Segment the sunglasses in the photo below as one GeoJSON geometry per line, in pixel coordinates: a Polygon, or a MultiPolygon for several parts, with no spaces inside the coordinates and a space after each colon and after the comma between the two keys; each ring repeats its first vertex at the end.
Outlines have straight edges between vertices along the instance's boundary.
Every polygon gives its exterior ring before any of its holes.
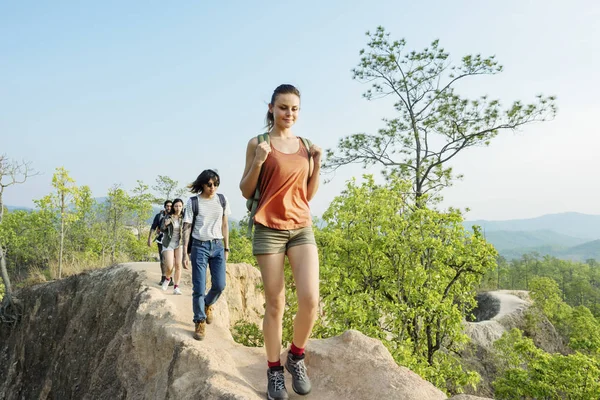
{"type": "Polygon", "coordinates": [[[218,187],[220,185],[216,184],[213,184],[213,182],[210,182],[204,185],[208,186],[206,187],[212,188],[214,185],[214,187],[218,187]]]}

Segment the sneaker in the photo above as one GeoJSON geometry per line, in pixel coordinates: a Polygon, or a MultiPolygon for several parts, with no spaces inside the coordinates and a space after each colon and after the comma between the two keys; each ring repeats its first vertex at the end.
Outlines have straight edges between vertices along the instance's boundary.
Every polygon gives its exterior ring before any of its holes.
{"type": "Polygon", "coordinates": [[[161,277],[161,281],[157,284],[160,286],[162,286],[163,282],[165,281],[165,277],[163,277],[165,276],[161,277]]]}
{"type": "Polygon", "coordinates": [[[205,306],[206,322],[207,324],[211,324],[213,320],[213,307],[212,305],[210,306],[205,306]]]}
{"type": "Polygon", "coordinates": [[[169,285],[167,286],[174,286],[174,283],[172,277],[169,281],[169,285]]]}
{"type": "Polygon", "coordinates": [[[163,291],[166,291],[168,289],[169,283],[173,280],[171,279],[169,280],[165,279],[162,284],[161,287],[163,291]]]}
{"type": "Polygon", "coordinates": [[[174,289],[173,292],[174,295],[182,295],[182,292],[179,287],[178,287],[174,289]]]}
{"type": "Polygon", "coordinates": [[[299,356],[295,356],[290,352],[288,352],[287,360],[285,366],[288,371],[292,376],[292,388],[297,394],[304,395],[308,394],[311,390],[311,383],[309,378],[307,372],[306,366],[304,362],[305,355],[299,356]]]}
{"type": "Polygon", "coordinates": [[[267,398],[270,400],[285,400],[289,399],[289,397],[285,385],[284,369],[281,365],[277,367],[272,367],[267,370],[268,383],[267,392],[267,398]]]}
{"type": "Polygon", "coordinates": [[[205,336],[205,325],[206,325],[204,321],[200,321],[202,322],[196,322],[195,325],[195,331],[193,335],[193,338],[197,340],[203,340],[205,336]]]}

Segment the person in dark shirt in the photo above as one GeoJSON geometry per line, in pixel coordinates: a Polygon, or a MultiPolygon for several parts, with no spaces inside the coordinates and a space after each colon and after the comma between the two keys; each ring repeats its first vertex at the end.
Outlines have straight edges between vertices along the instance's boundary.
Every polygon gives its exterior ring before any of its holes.
{"type": "MultiPolygon", "coordinates": [[[[162,218],[166,215],[170,213],[172,206],[172,201],[167,199],[164,203],[164,209],[155,215],[154,219],[149,232],[148,241],[148,247],[151,247],[152,243],[152,235],[156,234],[154,241],[157,243],[160,260],[161,276],[161,280],[159,285],[162,285],[166,278],[165,273],[165,268],[164,261],[162,253],[162,239],[163,233],[159,231],[160,225],[162,218]]],[[[170,284],[172,286],[172,279],[170,284]]]]}

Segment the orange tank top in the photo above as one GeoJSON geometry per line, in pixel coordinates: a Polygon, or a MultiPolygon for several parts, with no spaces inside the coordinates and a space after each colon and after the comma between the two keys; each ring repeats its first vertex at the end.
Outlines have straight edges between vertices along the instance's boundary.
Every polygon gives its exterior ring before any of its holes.
{"type": "Polygon", "coordinates": [[[307,185],[309,170],[309,162],[308,151],[299,138],[299,149],[296,153],[288,154],[280,152],[271,145],[271,152],[262,166],[259,182],[261,196],[253,222],[278,230],[291,230],[311,226],[312,222],[307,196],[307,185]]]}

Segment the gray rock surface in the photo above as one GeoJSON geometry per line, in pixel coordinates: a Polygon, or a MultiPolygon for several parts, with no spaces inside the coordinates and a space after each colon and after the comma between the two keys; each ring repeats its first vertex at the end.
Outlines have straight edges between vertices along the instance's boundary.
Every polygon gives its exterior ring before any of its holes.
{"type": "MultiPolygon", "coordinates": [[[[189,270],[182,273],[183,296],[174,296],[171,290],[163,292],[158,285],[159,268],[157,263],[136,263],[91,272],[21,290],[19,294],[27,314],[15,328],[0,325],[0,399],[167,399],[264,399],[266,388],[266,365],[264,349],[245,347],[233,341],[229,328],[237,319],[260,323],[264,301],[258,289],[260,274],[255,268],[244,264],[228,264],[227,290],[215,306],[215,322],[207,327],[206,340],[198,342],[192,339],[191,280],[189,270]]],[[[356,331],[349,331],[337,337],[323,340],[311,340],[307,347],[307,363],[314,386],[310,398],[322,400],[335,399],[446,399],[443,393],[411,371],[396,364],[381,342],[367,337],[356,331]]],[[[286,374],[287,386],[291,389],[291,378],[286,374]]],[[[298,398],[290,389],[291,398],[298,398]]]]}

